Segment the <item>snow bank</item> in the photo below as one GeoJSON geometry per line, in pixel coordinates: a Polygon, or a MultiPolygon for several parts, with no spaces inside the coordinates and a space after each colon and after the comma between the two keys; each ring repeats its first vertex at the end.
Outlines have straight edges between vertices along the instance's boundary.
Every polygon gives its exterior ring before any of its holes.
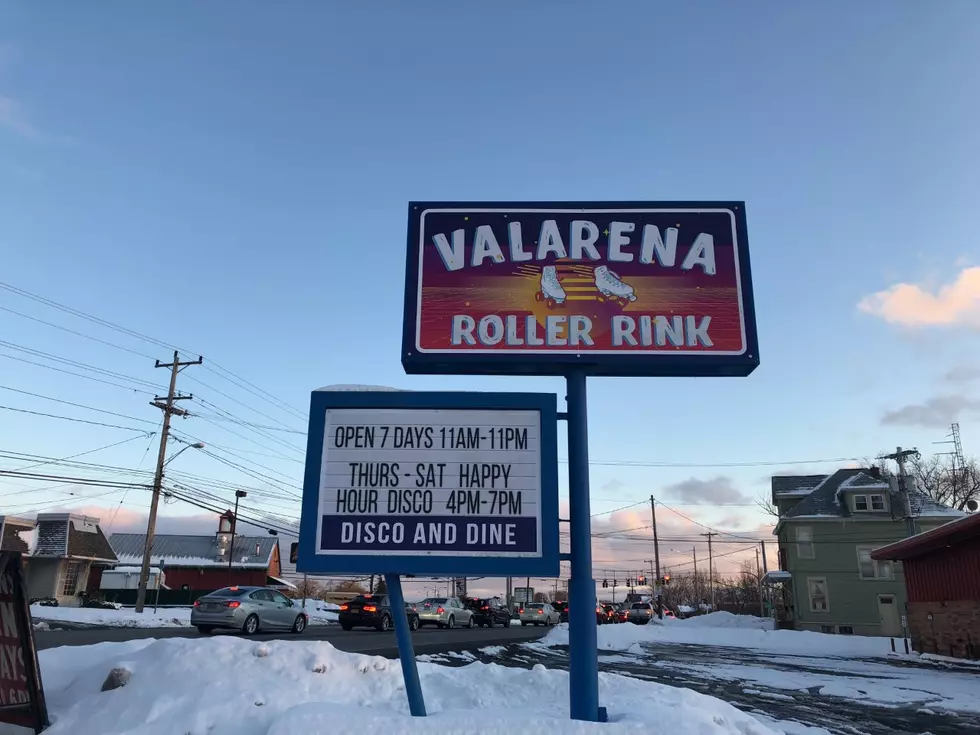
{"type": "Polygon", "coordinates": [[[155,614],[152,607],[147,607],[141,615],[132,609],[109,609],[66,607],[49,607],[33,604],[30,609],[33,621],[62,622],[108,627],[166,628],[171,627],[182,627],[190,625],[190,608],[159,608],[155,614]]]}
{"type": "Polygon", "coordinates": [[[568,674],[538,666],[530,671],[477,662],[457,669],[422,663],[419,667],[430,718],[410,718],[398,661],[341,652],[324,642],[257,642],[229,637],[204,639],[169,639],[43,650],[39,657],[52,723],[47,735],[116,735],[138,732],[142,735],[293,735],[300,732],[341,734],[375,732],[397,735],[404,733],[511,733],[533,731],[580,733],[634,732],[655,723],[657,730],[678,735],[777,735],[778,731],[718,699],[687,690],[608,674],[600,675],[600,701],[610,709],[610,724],[577,723],[568,720],[568,674]],[[133,673],[128,685],[120,689],[101,693],[101,684],[112,667],[124,667],[133,673]]]}
{"type": "Polygon", "coordinates": [[[663,623],[680,625],[691,627],[711,627],[768,630],[774,630],[774,621],[770,618],[762,618],[750,615],[736,615],[729,612],[721,611],[684,619],[665,619],[663,623]]]}
{"type": "MultiPolygon", "coordinates": [[[[638,644],[699,644],[808,655],[852,657],[883,656],[892,655],[889,638],[857,636],[844,636],[802,631],[780,630],[763,630],[739,623],[719,626],[694,624],[695,619],[657,622],[643,626],[626,624],[600,626],[597,632],[598,648],[604,650],[625,651],[638,644]]],[[[542,639],[525,645],[546,647],[568,645],[568,629],[566,624],[554,629],[542,639]]]]}

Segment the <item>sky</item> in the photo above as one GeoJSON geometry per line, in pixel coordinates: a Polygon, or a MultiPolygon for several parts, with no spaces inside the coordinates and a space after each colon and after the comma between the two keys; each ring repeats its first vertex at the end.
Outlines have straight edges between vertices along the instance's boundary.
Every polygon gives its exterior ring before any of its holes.
{"type": "MultiPolygon", "coordinates": [[[[0,247],[3,283],[133,330],[124,334],[5,288],[0,291],[0,462],[4,470],[81,453],[103,469],[48,464],[48,474],[136,479],[153,469],[160,412],[147,404],[168,378],[152,361],[205,356],[180,374],[178,388],[195,395],[174,433],[209,448],[184,452],[168,469],[205,478],[221,499],[239,485],[253,488],[253,512],[297,517],[308,392],[325,384],[362,383],[417,389],[564,391],[557,377],[405,376],[399,361],[408,200],[740,200],[746,205],[762,365],[749,378],[593,378],[588,388],[593,530],[649,534],[649,495],[657,496],[667,564],[689,570],[692,536],[708,527],[766,539],[771,521],[754,504],[774,473],[820,473],[902,447],[944,452],[951,422],[959,421],[967,455],[980,431],[980,268],[974,220],[980,158],[980,93],[971,70],[980,67],[980,6],[976,2],[676,3],[499,2],[489,6],[443,2],[134,4],[10,1],[0,6],[0,247]],[[13,408],[126,426],[113,428],[18,412],[13,408]],[[52,397],[139,420],[58,404],[52,397]],[[24,349],[85,364],[81,368],[24,349]]],[[[41,485],[34,479],[0,479],[4,512],[80,508],[131,531],[143,522],[149,494],[139,489],[41,485]]],[[[645,569],[652,545],[635,540],[595,542],[596,571],[645,569]]],[[[198,523],[204,511],[181,502],[164,505],[163,515],[198,523]]],[[[718,565],[738,566],[755,548],[744,544],[718,565]]]]}

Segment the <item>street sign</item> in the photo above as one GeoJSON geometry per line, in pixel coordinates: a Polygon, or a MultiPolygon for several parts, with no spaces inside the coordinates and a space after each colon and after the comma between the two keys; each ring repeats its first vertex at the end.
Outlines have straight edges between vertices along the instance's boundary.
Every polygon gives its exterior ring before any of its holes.
{"type": "Polygon", "coordinates": [[[518,587],[514,589],[514,597],[516,602],[526,604],[534,601],[535,588],[518,587]]]}
{"type": "Polygon", "coordinates": [[[410,202],[402,360],[406,373],[565,374],[572,368],[591,375],[676,376],[748,375],[759,363],[744,202],[654,202],[444,203],[410,202]]]}
{"type": "Polygon", "coordinates": [[[461,576],[558,576],[557,428],[556,401],[554,394],[500,393],[343,392],[315,391],[312,397],[297,570],[306,573],[386,573],[461,576]]]}
{"type": "Polygon", "coordinates": [[[908,625],[907,624],[907,619],[906,615],[902,615],[901,618],[901,626],[903,629],[907,629],[908,625]]]}
{"type": "Polygon", "coordinates": [[[0,723],[6,723],[32,729],[40,733],[49,723],[39,670],[20,552],[1,552],[0,557],[0,615],[2,622],[0,629],[0,646],[4,663],[0,668],[0,723]]]}

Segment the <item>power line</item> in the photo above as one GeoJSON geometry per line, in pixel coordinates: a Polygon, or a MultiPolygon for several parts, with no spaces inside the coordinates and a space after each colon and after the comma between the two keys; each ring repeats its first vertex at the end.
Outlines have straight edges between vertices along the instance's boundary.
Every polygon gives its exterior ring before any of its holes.
{"type": "Polygon", "coordinates": [[[629,505],[623,506],[610,511],[604,511],[599,513],[595,513],[589,516],[593,518],[604,515],[608,515],[644,504],[647,501],[639,501],[629,505]]]}
{"type": "Polygon", "coordinates": [[[0,385],[0,389],[2,389],[70,406],[114,416],[134,421],[156,425],[156,422],[111,411],[52,397],[23,390],[4,385],[0,385]]]}
{"type": "Polygon", "coordinates": [[[151,356],[140,352],[75,330],[17,311],[8,307],[0,306],[0,310],[8,312],[16,315],[60,330],[69,333],[127,352],[134,355],[148,359],[155,359],[151,356]]]}
{"type": "MultiPolygon", "coordinates": [[[[135,436],[114,443],[68,456],[60,459],[51,459],[15,468],[14,469],[20,471],[50,464],[58,464],[71,459],[105,450],[111,448],[124,444],[139,438],[135,436]]],[[[147,432],[146,436],[152,437],[155,432],[147,432]]]]}
{"type": "Polygon", "coordinates": [[[658,504],[678,516],[688,521],[719,535],[731,536],[737,538],[749,538],[743,535],[718,530],[694,520],[671,507],[666,505],[659,501],[656,502],[658,504]]]}
{"type": "Polygon", "coordinates": [[[58,372],[104,384],[119,388],[136,393],[141,393],[153,396],[152,392],[124,385],[92,376],[82,374],[27,359],[4,353],[0,353],[0,357],[17,361],[58,372]]]}
{"type": "MultiPolygon", "coordinates": [[[[830,458],[799,460],[708,463],[656,462],[621,460],[590,460],[588,464],[596,466],[641,467],[672,468],[721,468],[775,466],[834,463],[862,461],[861,457],[838,457],[830,458]]],[[[559,458],[559,463],[568,463],[568,458],[559,458]]]]}
{"type": "Polygon", "coordinates": [[[0,340],[0,346],[37,357],[91,372],[120,380],[126,380],[153,389],[158,389],[157,385],[152,382],[103,368],[67,358],[40,350],[9,342],[4,340],[0,340]]]}
{"type": "Polygon", "coordinates": [[[130,427],[93,421],[64,416],[0,405],[0,409],[44,417],[65,420],[85,424],[145,433],[146,429],[140,428],[130,427]]]}

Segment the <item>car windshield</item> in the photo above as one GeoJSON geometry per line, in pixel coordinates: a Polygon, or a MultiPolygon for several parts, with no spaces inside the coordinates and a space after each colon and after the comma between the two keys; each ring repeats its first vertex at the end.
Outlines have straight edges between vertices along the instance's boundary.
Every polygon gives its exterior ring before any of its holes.
{"type": "Polygon", "coordinates": [[[531,609],[543,609],[544,605],[542,604],[532,604],[527,606],[531,609]]]}
{"type": "Polygon", "coordinates": [[[369,595],[362,595],[355,598],[350,602],[355,603],[362,603],[360,604],[377,603],[379,600],[379,598],[369,595]]]}
{"type": "Polygon", "coordinates": [[[634,603],[631,608],[637,610],[641,610],[651,609],[649,604],[645,603],[634,603]]]}
{"type": "Polygon", "coordinates": [[[230,587],[217,590],[209,594],[210,597],[240,597],[251,591],[236,587],[230,587]]]}
{"type": "Polygon", "coordinates": [[[420,604],[427,605],[435,604],[439,605],[443,605],[447,602],[447,598],[427,598],[420,604]]]}

